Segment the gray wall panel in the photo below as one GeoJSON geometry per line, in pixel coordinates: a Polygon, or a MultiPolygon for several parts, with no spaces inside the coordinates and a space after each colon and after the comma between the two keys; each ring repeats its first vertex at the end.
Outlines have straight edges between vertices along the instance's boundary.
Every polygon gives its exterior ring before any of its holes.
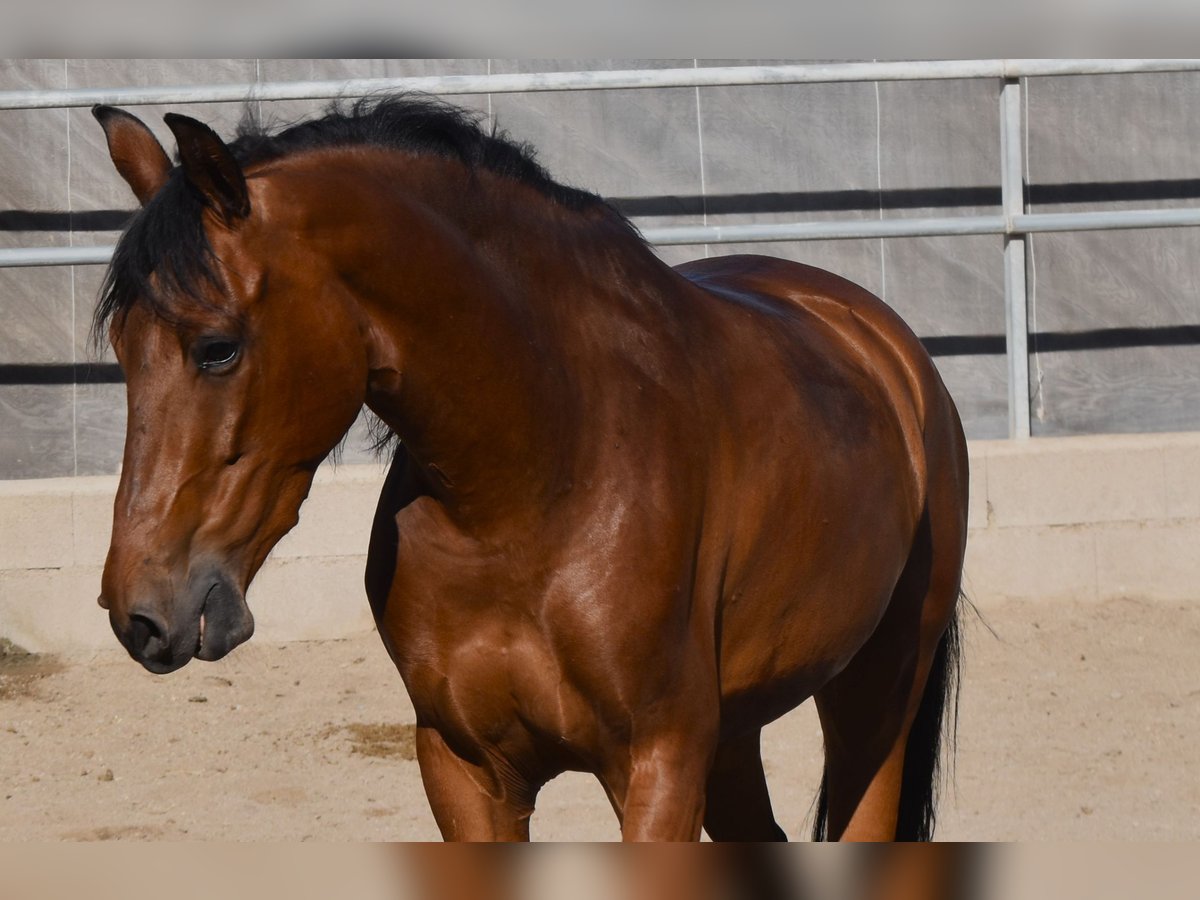
{"type": "MultiPolygon", "coordinates": [[[[1000,162],[999,157],[1000,83],[991,79],[879,83],[881,185],[884,191],[991,187],[997,194],[990,206],[976,202],[970,207],[979,212],[995,212],[999,206],[1000,162]]],[[[899,205],[887,211],[892,215],[926,215],[928,210],[911,210],[899,205]]],[[[946,199],[957,207],[965,204],[951,197],[946,199]]]]}
{"type": "Polygon", "coordinates": [[[920,336],[1003,335],[1005,326],[1001,239],[996,235],[906,238],[882,240],[884,265],[884,298],[920,336]]]}
{"type": "MultiPolygon", "coordinates": [[[[67,130],[67,112],[63,110],[0,110],[0,196],[3,200],[3,208],[30,211],[66,210],[68,201],[67,184],[67,166],[70,153],[67,130]]],[[[67,86],[64,60],[0,60],[0,90],[62,89],[67,86]]]]}
{"type": "Polygon", "coordinates": [[[1032,307],[1038,330],[1056,331],[1122,327],[1156,327],[1185,324],[1200,324],[1200,228],[1095,232],[1036,235],[1030,264],[1032,307]]]}
{"type": "MultiPolygon", "coordinates": [[[[69,242],[64,227],[68,205],[68,162],[70,155],[66,110],[26,111],[3,110],[0,119],[0,208],[24,215],[0,234],[0,247],[42,246],[64,246],[69,242]]],[[[32,270],[0,269],[0,363],[59,363],[72,360],[72,299],[70,270],[60,268],[32,270]]],[[[4,60],[0,62],[0,90],[61,89],[67,85],[63,60],[4,60]]],[[[40,394],[15,393],[10,399],[13,410],[26,408],[36,394],[40,409],[49,401],[40,394]]]]}
{"type": "MultiPolygon", "coordinates": [[[[706,188],[709,195],[843,191],[877,191],[879,187],[877,102],[873,84],[823,84],[740,87],[709,87],[700,89],[706,188]]],[[[806,218],[826,217],[841,210],[815,210],[806,218]]]]}
{"type": "MultiPolygon", "coordinates": [[[[115,363],[115,356],[106,339],[101,340],[98,346],[91,342],[92,323],[95,307],[106,270],[104,266],[77,266],[73,268],[75,307],[75,315],[73,335],[75,361],[92,363],[115,363]]],[[[75,240],[77,245],[100,239],[93,235],[76,233],[75,240]]],[[[110,239],[115,241],[118,235],[111,235],[110,239]]]]}
{"type": "MultiPolygon", "coordinates": [[[[1188,340],[1183,327],[1200,325],[1200,229],[1034,235],[1029,259],[1031,343],[1032,425],[1035,434],[1195,429],[1200,426],[1200,346],[1153,346],[1156,341],[1188,340]],[[1066,340],[1072,340],[1070,349],[1047,349],[1066,340]]],[[[1200,168],[1195,148],[1200,144],[1200,74],[1188,73],[1032,80],[1027,87],[1029,199],[1032,211],[1045,212],[1116,208],[1200,206],[1200,168]]]]}
{"type": "Polygon", "coordinates": [[[1037,354],[1031,362],[1031,389],[1034,394],[1031,421],[1033,435],[1061,435],[1112,432],[1171,431],[1196,430],[1200,425],[1200,348],[1193,346],[1167,347],[1121,347],[1105,350],[1037,354]]]}
{"type": "MultiPolygon", "coordinates": [[[[71,274],[67,267],[0,269],[0,364],[53,364],[73,361],[73,320],[71,274]]],[[[66,245],[65,236],[40,232],[0,232],[0,247],[14,247],[35,245],[66,245]]]]}
{"type": "MultiPolygon", "coordinates": [[[[625,90],[491,95],[492,113],[496,124],[514,138],[535,146],[539,161],[560,181],[615,198],[672,195],[701,195],[701,183],[695,89],[678,88],[662,90],[625,90]]],[[[545,60],[493,60],[492,71],[497,72],[624,68],[628,66],[669,67],[679,61],[545,60]]],[[[688,224],[695,218],[671,215],[639,218],[645,224],[688,224]]]]}
{"type": "Polygon", "coordinates": [[[68,161],[70,157],[67,128],[68,113],[64,110],[0,110],[0,149],[4,163],[0,168],[0,197],[4,198],[6,208],[35,212],[62,211],[68,208],[68,161]]]}
{"type": "Polygon", "coordinates": [[[43,478],[75,474],[75,460],[73,422],[73,385],[0,385],[0,478],[43,478]]]}
{"type": "Polygon", "coordinates": [[[1196,337],[1200,324],[1200,228],[1036,236],[1031,257],[1031,384],[1041,387],[1032,408],[1034,434],[1053,434],[1192,429],[1200,427],[1200,350],[1196,337]]]}
{"type": "Polygon", "coordinates": [[[1086,209],[1100,202],[1138,207],[1196,205],[1195,198],[1139,197],[1123,200],[1103,190],[1093,191],[1091,203],[1067,200],[1060,195],[1040,195],[1037,186],[1126,183],[1198,179],[1196,147],[1200,145],[1200,73],[1158,73],[1118,76],[1041,78],[1027,81],[1028,160],[1027,175],[1033,188],[1030,197],[1037,211],[1086,209]]]}
{"type": "Polygon", "coordinates": [[[126,394],[124,384],[106,384],[82,383],[77,385],[75,397],[77,444],[77,475],[102,475],[115,474],[119,471],[122,457],[127,416],[126,394]]]}
{"type": "MultiPolygon", "coordinates": [[[[68,163],[70,152],[66,111],[0,111],[0,209],[25,215],[0,234],[0,247],[61,246],[69,243],[63,225],[68,204],[68,163]]],[[[70,269],[0,269],[0,365],[47,365],[72,361],[72,298],[70,269]]],[[[53,476],[74,473],[73,392],[72,385],[4,384],[0,386],[0,478],[53,476]]],[[[0,62],[0,90],[61,89],[67,85],[64,60],[4,60],[0,62]]]]}

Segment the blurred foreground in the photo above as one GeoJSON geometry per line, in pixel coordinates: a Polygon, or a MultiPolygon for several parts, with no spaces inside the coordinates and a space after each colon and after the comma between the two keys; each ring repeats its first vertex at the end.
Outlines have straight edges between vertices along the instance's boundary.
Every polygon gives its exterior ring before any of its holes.
{"type": "Polygon", "coordinates": [[[144,892],[168,892],[174,900],[286,897],[292,900],[345,897],[357,900],[653,900],[792,900],[1083,900],[1192,898],[1200,878],[1200,862],[1189,847],[1162,845],[1007,845],[777,846],[668,845],[628,847],[546,845],[525,847],[342,845],[306,847],[161,844],[125,846],[0,847],[5,896],[19,900],[54,900],[84,896],[92,900],[115,900],[144,892]]]}
{"type": "Polygon", "coordinates": [[[858,900],[972,900],[982,896],[977,887],[977,848],[965,844],[867,846],[822,852],[818,849],[753,844],[701,845],[593,847],[582,852],[556,848],[547,853],[516,853],[506,848],[470,848],[424,845],[398,848],[399,858],[413,879],[414,896],[426,900],[524,900],[528,898],[570,896],[590,900],[790,900],[800,898],[858,900]],[[810,871],[817,855],[845,860],[839,873],[810,871]]]}

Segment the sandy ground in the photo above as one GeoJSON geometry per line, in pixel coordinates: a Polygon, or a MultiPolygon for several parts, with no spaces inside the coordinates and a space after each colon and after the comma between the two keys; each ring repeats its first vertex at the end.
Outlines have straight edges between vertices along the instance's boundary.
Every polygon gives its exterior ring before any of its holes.
{"type": "MultiPolygon", "coordinates": [[[[348,640],[271,646],[253,641],[218,664],[195,663],[166,678],[147,674],[117,649],[83,658],[0,656],[0,841],[142,839],[317,840],[398,840],[438,838],[411,754],[411,710],[401,683],[374,634],[348,640]]],[[[1200,838],[1200,782],[1195,773],[1196,748],[1200,743],[1200,606],[1126,600],[1102,604],[1003,604],[984,611],[995,636],[976,622],[969,624],[955,781],[945,792],[938,837],[961,840],[1107,840],[1200,838]]],[[[793,838],[803,837],[821,763],[819,730],[810,703],[770,727],[764,737],[767,771],[779,821],[793,838]]],[[[535,839],[609,839],[617,836],[615,820],[599,787],[588,776],[566,775],[546,786],[532,823],[535,839]]]]}

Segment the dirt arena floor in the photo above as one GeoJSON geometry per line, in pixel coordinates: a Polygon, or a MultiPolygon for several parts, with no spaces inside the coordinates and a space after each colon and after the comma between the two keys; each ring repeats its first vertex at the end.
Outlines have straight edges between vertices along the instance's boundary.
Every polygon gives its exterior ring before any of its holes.
{"type": "MultiPolygon", "coordinates": [[[[0,654],[0,841],[150,839],[333,841],[437,839],[412,751],[412,709],[376,635],[355,639],[271,646],[254,641],[218,664],[194,663],[166,678],[146,674],[118,649],[72,658],[28,657],[9,645],[0,654]]],[[[984,609],[991,630],[969,620],[955,781],[945,792],[938,838],[950,840],[1200,840],[1200,780],[1194,775],[1200,736],[1200,604],[1160,604],[1132,599],[1101,604],[1002,604],[984,609]]],[[[819,731],[810,703],[764,732],[767,771],[779,821],[793,838],[803,838],[821,764],[819,731]]],[[[588,776],[567,775],[546,786],[531,826],[537,840],[611,839],[619,834],[603,793],[588,776]]]]}

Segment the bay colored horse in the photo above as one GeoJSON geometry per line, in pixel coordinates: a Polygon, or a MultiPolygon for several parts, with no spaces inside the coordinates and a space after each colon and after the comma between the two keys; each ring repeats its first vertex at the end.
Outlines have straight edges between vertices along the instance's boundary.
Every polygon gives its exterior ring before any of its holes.
{"type": "Polygon", "coordinates": [[[814,696],[827,748],[816,834],[843,839],[925,838],[931,832],[942,720],[957,669],[956,617],[967,520],[967,453],[958,414],[924,347],[881,300],[838,276],[803,265],[753,255],[701,260],[672,269],[658,260],[627,220],[596,196],[554,183],[525,147],[480,129],[474,116],[427,98],[401,96],[366,100],[272,134],[250,125],[229,145],[196,119],[168,113],[180,160],[173,165],[143,122],[118,109],[96,107],[116,167],[143,205],[120,239],[96,313],[96,335],[108,333],[128,384],[128,432],[100,601],[127,651],[153,673],[224,656],[254,630],[244,592],[274,544],[294,525],[316,469],[366,406],[399,438],[374,519],[365,588],[383,640],[414,702],[420,771],[438,826],[448,839],[525,839],[538,788],[565,769],[595,773],[630,839],[780,839],[759,755],[760,728],[814,696]]]}

